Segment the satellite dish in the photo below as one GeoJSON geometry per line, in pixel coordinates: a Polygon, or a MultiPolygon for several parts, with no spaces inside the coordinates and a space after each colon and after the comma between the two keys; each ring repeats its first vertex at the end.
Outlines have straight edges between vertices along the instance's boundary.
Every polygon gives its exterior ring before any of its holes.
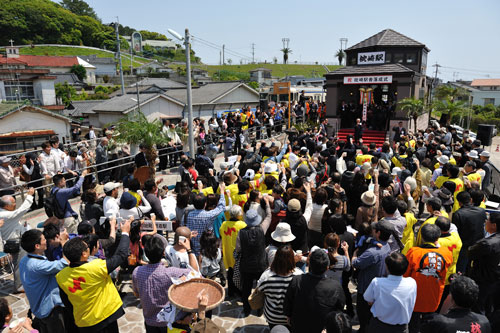
{"type": "Polygon", "coordinates": [[[179,40],[183,41],[181,40],[185,39],[179,34],[175,31],[171,29],[166,30],[173,36],[179,40]]]}

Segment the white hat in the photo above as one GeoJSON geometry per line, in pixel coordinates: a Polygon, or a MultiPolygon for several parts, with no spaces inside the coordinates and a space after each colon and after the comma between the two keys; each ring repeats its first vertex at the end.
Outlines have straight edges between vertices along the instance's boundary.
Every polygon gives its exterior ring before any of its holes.
{"type": "Polygon", "coordinates": [[[228,167],[228,163],[226,162],[221,162],[219,166],[220,166],[221,170],[226,170],[228,167]]]}
{"type": "Polygon", "coordinates": [[[402,171],[400,167],[394,167],[392,170],[392,171],[391,175],[394,176],[396,176],[400,174],[401,172],[402,171]]]}
{"type": "Polygon", "coordinates": [[[471,151],[466,155],[471,158],[476,159],[478,158],[478,154],[476,150],[473,150],[471,151]]]}
{"type": "Polygon", "coordinates": [[[449,157],[445,155],[442,155],[438,158],[437,159],[440,164],[447,164],[449,161],[449,157]]]}
{"type": "Polygon", "coordinates": [[[252,169],[247,169],[247,170],[244,176],[242,177],[245,179],[249,180],[253,180],[255,176],[255,171],[252,169]]]}
{"type": "Polygon", "coordinates": [[[119,183],[109,182],[104,185],[104,192],[109,192],[115,189],[116,188],[120,187],[122,185],[119,183]]]}
{"type": "Polygon", "coordinates": [[[488,157],[489,159],[490,155],[490,152],[486,151],[482,151],[484,152],[481,152],[480,156],[484,157],[488,157]]]}
{"type": "Polygon", "coordinates": [[[5,156],[1,156],[0,159],[0,164],[7,163],[11,161],[12,159],[12,158],[5,156]]]}
{"type": "Polygon", "coordinates": [[[409,184],[410,186],[410,191],[413,192],[417,187],[417,183],[415,178],[411,177],[407,177],[404,182],[404,184],[409,184]]]}
{"type": "Polygon", "coordinates": [[[369,170],[371,167],[371,163],[369,162],[364,162],[362,166],[360,167],[364,170],[369,170]]]}
{"type": "Polygon", "coordinates": [[[285,243],[293,241],[296,237],[292,234],[291,228],[289,224],[284,222],[282,223],[278,223],[274,232],[271,233],[271,235],[272,239],[278,242],[285,243]]]}
{"type": "Polygon", "coordinates": [[[376,197],[374,192],[372,191],[367,191],[362,194],[361,199],[362,202],[367,205],[370,206],[374,205],[376,201],[376,197]]]}
{"type": "Polygon", "coordinates": [[[276,163],[272,161],[268,161],[265,165],[264,169],[264,173],[269,173],[276,172],[277,170],[277,165],[276,163]]]}

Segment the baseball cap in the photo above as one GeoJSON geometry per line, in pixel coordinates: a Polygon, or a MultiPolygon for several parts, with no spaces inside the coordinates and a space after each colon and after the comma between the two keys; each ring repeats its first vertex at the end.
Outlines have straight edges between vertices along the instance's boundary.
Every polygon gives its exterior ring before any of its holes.
{"type": "Polygon", "coordinates": [[[115,189],[116,188],[120,187],[121,184],[119,183],[111,182],[107,182],[104,186],[104,192],[109,192],[115,189]]]}

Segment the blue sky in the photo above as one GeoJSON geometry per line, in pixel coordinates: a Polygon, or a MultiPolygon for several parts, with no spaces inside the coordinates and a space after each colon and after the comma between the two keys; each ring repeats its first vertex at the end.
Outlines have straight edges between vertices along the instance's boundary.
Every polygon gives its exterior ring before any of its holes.
{"type": "MultiPolygon", "coordinates": [[[[167,29],[171,28],[181,33],[188,27],[194,36],[218,45],[225,44],[227,49],[247,57],[244,61],[251,59],[251,44],[255,42],[255,58],[259,61],[271,61],[276,56],[281,62],[282,37],[290,38],[289,46],[292,50],[289,61],[331,63],[338,63],[334,55],[340,47],[339,38],[348,38],[348,47],[386,28],[391,28],[425,44],[430,50],[427,75],[435,75],[432,65],[437,62],[444,67],[440,69],[439,77],[445,80],[483,78],[500,78],[499,54],[500,50],[500,0],[453,1],[445,0],[396,1],[392,0],[324,1],[313,0],[305,1],[257,0],[247,1],[237,0],[229,1],[215,0],[211,1],[123,0],[87,0],[104,22],[114,21],[118,15],[121,24],[136,28],[160,32],[168,35],[167,29]]],[[[193,48],[206,64],[219,64],[219,51],[194,41],[193,48]]],[[[240,57],[227,53],[226,58],[231,58],[234,63],[240,63],[240,57]]]]}

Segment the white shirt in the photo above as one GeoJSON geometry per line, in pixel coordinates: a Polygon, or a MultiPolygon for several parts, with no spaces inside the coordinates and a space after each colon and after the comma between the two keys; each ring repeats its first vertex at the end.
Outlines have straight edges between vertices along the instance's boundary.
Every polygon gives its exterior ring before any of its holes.
{"type": "Polygon", "coordinates": [[[404,278],[401,276],[388,275],[388,277],[378,277],[374,278],[363,295],[366,302],[373,302],[371,309],[372,315],[384,323],[392,325],[403,325],[408,324],[411,318],[416,299],[417,291],[417,285],[415,280],[410,277],[404,278]]]}
{"type": "Polygon", "coordinates": [[[51,149],[50,154],[47,154],[44,150],[40,155],[40,165],[41,173],[43,176],[48,175],[53,176],[61,169],[60,166],[60,161],[53,149],[51,149]]]}
{"type": "Polygon", "coordinates": [[[82,164],[83,160],[81,156],[77,156],[73,162],[70,157],[71,156],[66,156],[64,159],[64,172],[68,172],[68,170],[74,171],[78,170],[82,168],[82,164]]]}
{"type": "Polygon", "coordinates": [[[103,210],[106,217],[111,217],[112,215],[117,216],[119,216],[119,212],[120,208],[118,202],[115,198],[110,196],[106,196],[104,199],[103,204],[103,210]]]}
{"type": "Polygon", "coordinates": [[[20,220],[22,219],[24,215],[30,208],[33,202],[33,196],[27,195],[25,200],[19,208],[13,211],[3,210],[5,209],[0,209],[0,219],[4,219],[4,225],[0,228],[1,238],[5,241],[11,239],[20,239],[21,235],[24,231],[24,227],[20,224],[20,220]]]}
{"type": "Polygon", "coordinates": [[[51,154],[53,153],[56,157],[59,162],[59,167],[60,167],[58,171],[64,172],[64,160],[66,156],[66,155],[64,152],[57,148],[52,148],[51,150],[51,154]]]}
{"type": "Polygon", "coordinates": [[[95,139],[96,139],[96,136],[94,130],[90,130],[89,133],[89,138],[90,140],[95,139]]]}

